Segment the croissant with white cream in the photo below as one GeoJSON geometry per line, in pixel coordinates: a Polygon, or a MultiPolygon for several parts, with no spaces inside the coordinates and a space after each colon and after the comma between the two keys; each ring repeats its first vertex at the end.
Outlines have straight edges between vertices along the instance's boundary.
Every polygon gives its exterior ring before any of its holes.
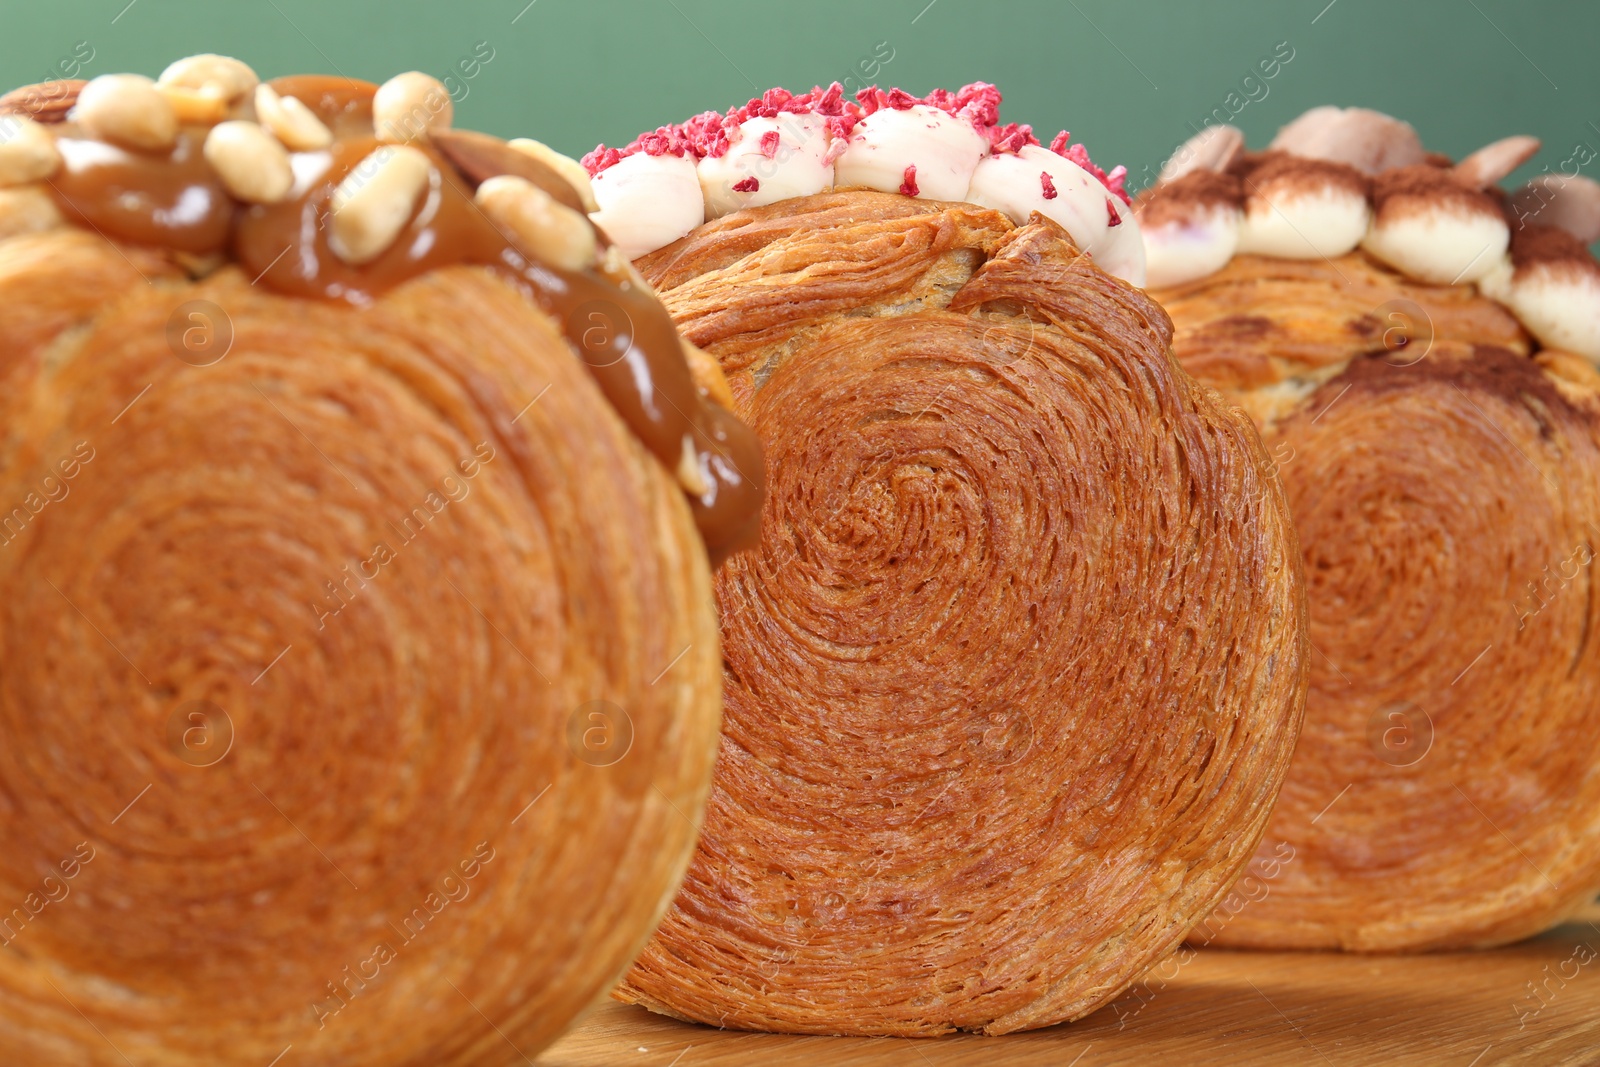
{"type": "Polygon", "coordinates": [[[864,93],[859,108],[830,90],[769,94],[725,116],[705,116],[589,158],[600,208],[689,339],[716,357],[767,453],[769,482],[760,549],[730,561],[716,584],[723,615],[725,730],[705,832],[684,888],[617,995],[660,1012],[718,1026],[803,1033],[927,1036],[959,1028],[1002,1034],[1076,1018],[1107,1002],[1164,954],[1225,894],[1254,849],[1297,734],[1307,654],[1294,537],[1253,428],[1167,358],[1168,322],[1154,303],[1101,268],[1140,272],[1136,233],[1118,179],[998,122],[993,87],[971,85],[957,94],[864,93]],[[661,248],[651,191],[676,199],[697,180],[702,203],[669,205],[697,224],[661,248]]]}
{"type": "Polygon", "coordinates": [[[1139,203],[1154,293],[1175,322],[1173,351],[1186,368],[1249,412],[1260,425],[1293,510],[1306,570],[1313,653],[1305,730],[1261,851],[1276,875],[1231,899],[1191,936],[1197,942],[1236,946],[1397,950],[1491,946],[1551,927],[1600,888],[1600,707],[1600,602],[1590,593],[1600,526],[1600,269],[1585,246],[1600,236],[1600,188],[1585,179],[1544,180],[1508,197],[1493,186],[1538,149],[1533,138],[1505,138],[1456,163],[1425,151],[1410,126],[1372,111],[1320,108],[1289,124],[1264,154],[1244,153],[1237,131],[1213,130],[1182,148],[1139,203]]]}

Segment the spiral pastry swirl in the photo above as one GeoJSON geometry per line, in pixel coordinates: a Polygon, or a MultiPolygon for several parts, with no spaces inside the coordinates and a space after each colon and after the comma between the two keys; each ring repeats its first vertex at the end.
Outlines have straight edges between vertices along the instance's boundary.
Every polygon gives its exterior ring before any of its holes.
{"type": "Polygon", "coordinates": [[[1303,606],[1293,533],[1249,422],[1190,381],[1167,357],[1168,322],[1156,304],[1101,272],[1041,216],[1019,227],[986,209],[846,190],[733,213],[638,262],[688,337],[722,361],[741,414],[761,436],[769,469],[761,547],[718,572],[725,659],[725,729],[704,835],[683,890],[618,995],[661,1012],[720,1026],[808,1033],[926,1036],[959,1028],[1001,1033],[1074,1019],[1106,1002],[1179,941],[1230,887],[1258,840],[1297,735],[1305,681],[1303,606]]]}
{"type": "Polygon", "coordinates": [[[1280,863],[1192,934],[1196,941],[1237,946],[1408,950],[1485,946],[1525,937],[1555,924],[1600,886],[1600,717],[1600,658],[1594,645],[1600,626],[1592,563],[1600,537],[1600,376],[1582,358],[1534,348],[1505,309],[1464,287],[1420,286],[1357,254],[1318,264],[1242,256],[1206,279],[1157,294],[1176,322],[1175,352],[1186,367],[1220,387],[1260,419],[1289,501],[1304,554],[1313,652],[1305,730],[1266,837],[1280,863]]]}
{"type": "Polygon", "coordinates": [[[670,899],[689,857],[717,743],[720,659],[707,560],[683,493],[620,419],[549,317],[504,281],[475,266],[433,270],[359,309],[271,294],[232,265],[190,284],[89,233],[64,230],[0,243],[0,332],[8,341],[0,464],[0,656],[0,942],[0,1062],[112,1065],[523,1063],[614,982],[670,899]]]}

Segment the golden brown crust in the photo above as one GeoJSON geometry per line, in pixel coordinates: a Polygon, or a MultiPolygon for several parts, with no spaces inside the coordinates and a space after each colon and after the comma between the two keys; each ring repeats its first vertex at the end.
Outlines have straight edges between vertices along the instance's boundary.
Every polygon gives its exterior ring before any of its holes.
{"type": "Polygon", "coordinates": [[[1268,425],[1356,356],[1414,336],[1421,329],[1435,340],[1490,344],[1527,354],[1532,343],[1513,315],[1498,303],[1479,297],[1471,286],[1435,286],[1411,281],[1358,252],[1327,261],[1303,261],[1242,254],[1211,276],[1155,293],[1174,321],[1174,350],[1186,370],[1244,406],[1259,424],[1268,425]]]}
{"type": "Polygon", "coordinates": [[[183,276],[165,256],[151,250],[116,245],[92,233],[75,229],[15,236],[3,242],[4,255],[0,255],[0,383],[15,373],[32,373],[47,346],[63,332],[87,322],[104,305],[157,279],[174,282],[183,276]]]}
{"type": "Polygon", "coordinates": [[[724,361],[741,411],[764,440],[770,481],[760,550],[732,560],[716,579],[724,626],[726,725],[705,833],[682,894],[617,995],[659,1011],[719,1026],[815,1033],[930,1035],[961,1028],[1001,1033],[1077,1018],[1109,1000],[1172,947],[1229,888],[1254,849],[1294,743],[1305,676],[1304,616],[1293,534],[1249,422],[1180,372],[1165,352],[1170,324],[1154,301],[1098,271],[1049,221],[1016,227],[990,211],[865,192],[828,194],[725,217],[643,266],[662,283],[664,301],[690,337],[724,361]]]}
{"type": "Polygon", "coordinates": [[[1314,654],[1305,731],[1267,834],[1293,856],[1255,899],[1209,921],[1193,938],[1220,945],[1398,951],[1504,943],[1547,929],[1600,886],[1600,719],[1600,602],[1592,594],[1593,555],[1600,544],[1600,376],[1574,356],[1549,351],[1529,359],[1527,343],[1500,307],[1466,288],[1414,287],[1353,255],[1330,263],[1274,264],[1244,256],[1205,282],[1161,294],[1177,325],[1176,356],[1261,418],[1292,508],[1305,559],[1314,654]],[[1432,318],[1432,342],[1388,350],[1374,331],[1351,328],[1397,299],[1414,300],[1432,318]],[[1323,372],[1295,394],[1275,384],[1309,369],[1323,372]],[[1269,325],[1248,337],[1224,323],[1250,315],[1269,325]]]}
{"type": "MultiPolygon", "coordinates": [[[[720,659],[707,562],[683,495],[616,415],[550,319],[486,270],[454,266],[410,281],[363,311],[272,295],[229,267],[198,284],[101,282],[102,308],[5,395],[0,501],[25,506],[0,545],[0,839],[0,1062],[167,1065],[271,1062],[292,1044],[292,1062],[311,1064],[513,1064],[533,1055],[617,978],[669,901],[691,852],[717,743],[720,659]],[[191,301],[233,340],[218,362],[168,344],[191,301]],[[55,869],[82,841],[94,855],[71,875],[55,869]],[[219,736],[231,721],[232,747],[215,755],[203,738],[219,736]],[[201,724],[187,718],[193,700],[220,708],[201,724]],[[35,906],[59,884],[71,895],[35,906]]],[[[55,259],[21,242],[0,243],[0,278],[26,250],[39,292],[88,285],[75,266],[83,235],[61,234],[55,259]]]]}

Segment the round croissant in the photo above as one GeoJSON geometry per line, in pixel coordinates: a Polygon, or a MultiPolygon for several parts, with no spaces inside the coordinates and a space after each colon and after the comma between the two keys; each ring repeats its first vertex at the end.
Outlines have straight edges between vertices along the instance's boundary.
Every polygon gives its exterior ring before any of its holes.
{"type": "Polygon", "coordinates": [[[769,478],[759,551],[733,559],[715,582],[723,614],[725,726],[706,827],[684,888],[618,994],[622,999],[704,1024],[788,1032],[927,1036],[959,1028],[1001,1033],[1076,1019],[1110,1000],[1178,941],[1230,888],[1258,841],[1297,735],[1305,682],[1304,613],[1293,533],[1253,429],[1167,358],[1168,322],[1156,304],[1097,269],[1055,224],[1039,216],[1019,227],[991,210],[856,189],[733,212],[638,262],[687,336],[722,362],[740,412],[763,439],[769,478]]]}
{"type": "Polygon", "coordinates": [[[1600,538],[1600,375],[1584,360],[1548,349],[1530,358],[1531,341],[1506,308],[1467,287],[1412,283],[1359,251],[1327,262],[1239,256],[1215,275],[1156,292],[1176,325],[1173,349],[1188,370],[1216,385],[1259,420],[1290,502],[1304,554],[1314,653],[1305,730],[1262,848],[1292,859],[1198,927],[1193,940],[1223,945],[1380,950],[1482,946],[1523,938],[1557,922],[1600,887],[1600,715],[1599,601],[1591,593],[1592,558],[1600,538]]]}
{"type": "MultiPolygon", "coordinates": [[[[86,225],[0,239],[0,841],[0,1063],[155,1067],[524,1063],[614,983],[661,915],[686,868],[706,798],[718,735],[721,664],[707,553],[681,475],[658,459],[569,339],[573,328],[532,300],[514,272],[466,262],[419,270],[360,304],[286,295],[267,272],[104,237],[86,225]]],[[[472,219],[469,177],[414,149],[432,170],[434,219],[472,219]]],[[[356,125],[377,87],[340,81],[321,114],[356,125]]],[[[590,270],[562,275],[625,302],[642,331],[645,305],[590,270]]],[[[172,159],[185,158],[205,132],[185,126],[172,159]]],[[[371,272],[333,265],[354,286],[371,272]]],[[[139,163],[159,180],[166,155],[139,163]]]]}
{"type": "Polygon", "coordinates": [[[1409,124],[1367,109],[1318,107],[1283,128],[1267,152],[1218,156],[1196,137],[1172,157],[1193,165],[1140,194],[1138,206],[1153,292],[1173,314],[1175,354],[1188,369],[1249,411],[1263,429],[1294,511],[1306,565],[1314,657],[1305,733],[1268,833],[1272,871],[1233,896],[1193,936],[1202,943],[1381,950],[1471,947],[1510,941],[1553,925],[1600,886],[1600,784],[1590,771],[1600,750],[1600,658],[1591,653],[1600,607],[1588,591],[1600,512],[1600,373],[1600,268],[1586,247],[1600,231],[1600,188],[1586,178],[1531,184],[1509,195],[1494,186],[1538,151],[1536,138],[1507,136],[1458,161],[1426,152],[1409,124]]]}

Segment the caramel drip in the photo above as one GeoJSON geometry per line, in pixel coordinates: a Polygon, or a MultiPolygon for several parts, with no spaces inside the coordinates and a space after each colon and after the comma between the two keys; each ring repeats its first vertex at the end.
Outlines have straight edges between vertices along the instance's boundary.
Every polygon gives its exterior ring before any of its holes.
{"type": "Polygon", "coordinates": [[[93,138],[70,122],[57,127],[56,145],[63,158],[63,166],[51,183],[55,199],[67,218],[114,239],[202,255],[226,249],[234,214],[234,203],[204,158],[201,151],[207,131],[203,126],[183,129],[173,150],[167,155],[131,151],[93,138]]]}
{"type": "Polygon", "coordinates": [[[685,493],[713,563],[755,541],[764,476],[761,446],[749,428],[695,389],[674,323],[647,287],[629,277],[612,278],[596,270],[566,272],[522,255],[475,204],[470,189],[483,175],[463,176],[433,145],[417,145],[433,161],[427,186],[407,226],[389,248],[371,262],[356,267],[335,257],[327,243],[331,201],[338,183],[380,145],[372,130],[372,83],[308,74],[269,82],[280,95],[299,98],[336,136],[328,149],[292,153],[295,187],[284,203],[248,206],[233,202],[201,154],[207,127],[185,127],[171,153],[140,153],[93,140],[68,122],[56,137],[65,164],[51,186],[66,215],[112,239],[199,255],[229,251],[256,282],[284,294],[366,306],[393,287],[430,270],[457,264],[483,265],[506,279],[555,319],[615,410],[647,449],[674,473],[692,456],[706,490],[685,493]]]}
{"type": "Polygon", "coordinates": [[[371,135],[373,131],[373,100],[378,88],[374,83],[340,76],[309,74],[277,78],[267,83],[278,95],[294,97],[309,108],[337,137],[371,135]]]}

